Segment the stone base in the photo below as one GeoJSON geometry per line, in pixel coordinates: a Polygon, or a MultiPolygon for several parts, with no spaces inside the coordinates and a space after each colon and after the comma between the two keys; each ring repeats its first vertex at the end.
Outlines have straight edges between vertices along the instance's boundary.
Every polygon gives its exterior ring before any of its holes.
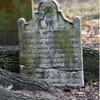
{"type": "Polygon", "coordinates": [[[71,86],[84,86],[84,81],[83,72],[81,71],[63,71],[55,69],[39,69],[41,68],[37,69],[39,68],[34,69],[34,70],[30,68],[29,70],[29,67],[26,71],[26,73],[24,69],[23,73],[30,75],[33,79],[33,76],[35,80],[36,79],[43,80],[54,85],[55,86],[62,86],[66,85],[71,86]]]}

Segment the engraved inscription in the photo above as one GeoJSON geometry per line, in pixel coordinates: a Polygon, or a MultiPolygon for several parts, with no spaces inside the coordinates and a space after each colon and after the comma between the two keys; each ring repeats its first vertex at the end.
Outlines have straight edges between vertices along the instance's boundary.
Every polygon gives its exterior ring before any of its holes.
{"type": "Polygon", "coordinates": [[[34,19],[33,17],[32,20],[27,23],[24,19],[19,19],[18,24],[20,47],[20,60],[21,64],[25,66],[24,70],[21,71],[26,74],[31,72],[31,76],[34,78],[44,80],[53,84],[54,85],[63,85],[78,86],[82,86],[84,85],[83,76],[83,61],[82,57],[81,40],[81,35],[80,37],[81,31],[80,24],[81,22],[79,17],[75,17],[72,22],[67,19],[65,19],[61,11],[59,11],[59,9],[55,1],[56,0],[41,0],[39,5],[38,12],[37,11],[34,15],[34,19]]]}

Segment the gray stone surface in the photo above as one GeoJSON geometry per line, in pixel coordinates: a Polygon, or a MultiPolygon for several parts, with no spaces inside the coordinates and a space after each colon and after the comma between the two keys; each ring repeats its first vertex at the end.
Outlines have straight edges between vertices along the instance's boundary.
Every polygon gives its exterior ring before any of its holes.
{"type": "Polygon", "coordinates": [[[17,26],[17,22],[18,18],[23,17],[28,21],[32,18],[32,12],[31,1],[33,0],[0,0],[0,46],[14,46],[18,45],[18,35],[17,26]]]}
{"type": "Polygon", "coordinates": [[[65,18],[60,10],[59,11],[58,5],[55,0],[41,0],[38,8],[38,12],[35,12],[34,18],[32,18],[32,20],[28,22],[26,22],[24,18],[20,18],[18,21],[19,38],[20,54],[20,61],[22,65],[24,65],[22,72],[23,73],[27,74],[34,78],[42,80],[44,80],[53,84],[54,85],[63,86],[61,85],[78,86],[83,86],[84,84],[83,67],[83,63],[81,45],[81,22],[79,17],[75,17],[72,22],[65,18]]]}

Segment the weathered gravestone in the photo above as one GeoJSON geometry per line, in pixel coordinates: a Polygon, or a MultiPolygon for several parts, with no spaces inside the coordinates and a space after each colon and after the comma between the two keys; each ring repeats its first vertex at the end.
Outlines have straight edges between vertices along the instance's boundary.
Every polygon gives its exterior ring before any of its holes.
{"type": "Polygon", "coordinates": [[[81,31],[80,19],[79,17],[75,17],[73,20],[73,22],[71,22],[62,15],[61,11],[59,11],[57,4],[54,0],[41,0],[41,1],[38,8],[38,12],[35,13],[34,17],[30,22],[26,22],[25,19],[22,18],[18,20],[19,37],[20,47],[20,58],[21,64],[25,66],[25,68],[23,68],[22,72],[27,74],[34,78],[44,80],[51,83],[55,85],[60,85],[78,86],[82,86],[84,85],[83,74],[83,63],[82,59],[81,40],[81,35],[80,31],[81,31]]]}
{"type": "Polygon", "coordinates": [[[14,45],[12,46],[18,45],[18,36],[17,27],[17,23],[16,23],[18,19],[18,18],[23,17],[28,20],[32,17],[32,13],[31,8],[32,10],[31,4],[31,0],[0,0],[0,47],[6,45],[4,46],[9,46],[7,45],[11,46],[14,45]],[[26,11],[27,9],[27,13],[26,11]]]}

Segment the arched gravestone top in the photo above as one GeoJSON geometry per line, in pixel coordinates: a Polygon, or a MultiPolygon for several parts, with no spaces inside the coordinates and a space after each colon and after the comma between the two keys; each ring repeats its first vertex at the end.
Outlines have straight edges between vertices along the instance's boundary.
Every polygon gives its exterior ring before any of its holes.
{"type": "Polygon", "coordinates": [[[38,12],[35,12],[34,18],[32,18],[32,20],[28,22],[24,21],[26,20],[22,18],[21,17],[18,21],[19,38],[20,54],[20,60],[21,64],[25,66],[22,71],[24,73],[29,75],[34,78],[42,80],[44,80],[53,84],[54,85],[58,85],[63,86],[61,85],[78,86],[82,86],[84,85],[83,74],[83,63],[81,45],[81,22],[79,17],[75,17],[72,22],[65,18],[64,17],[60,10],[59,11],[58,6],[55,0],[42,0],[39,5],[38,10],[38,12]]]}

